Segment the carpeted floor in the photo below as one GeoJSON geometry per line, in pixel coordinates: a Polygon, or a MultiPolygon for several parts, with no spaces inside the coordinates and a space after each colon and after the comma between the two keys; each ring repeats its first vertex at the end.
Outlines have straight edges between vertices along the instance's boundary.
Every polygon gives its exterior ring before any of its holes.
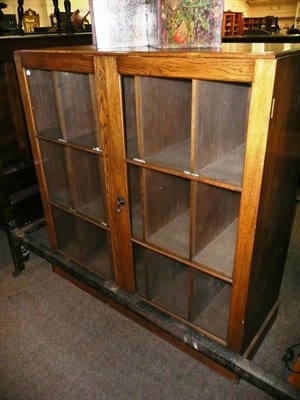
{"type": "MultiPolygon", "coordinates": [[[[17,279],[12,276],[13,268],[4,232],[0,233],[0,400],[103,400],[147,400],[240,399],[270,399],[271,397],[243,380],[237,385],[225,379],[164,341],[53,273],[48,263],[32,254],[24,272],[17,279]]],[[[300,207],[298,206],[281,292],[281,305],[277,319],[261,346],[254,359],[257,364],[266,368],[286,380],[289,373],[280,358],[287,347],[300,341],[300,207]]]]}

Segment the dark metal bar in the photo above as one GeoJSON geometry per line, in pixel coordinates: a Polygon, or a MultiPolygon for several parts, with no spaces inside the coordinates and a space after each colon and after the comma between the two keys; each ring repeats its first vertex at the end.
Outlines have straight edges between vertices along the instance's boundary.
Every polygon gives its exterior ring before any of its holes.
{"type": "Polygon", "coordinates": [[[45,218],[43,217],[39,219],[34,221],[29,224],[22,227],[22,230],[23,232],[28,234],[33,232],[45,226],[45,218]]]}
{"type": "Polygon", "coordinates": [[[18,20],[18,33],[24,33],[23,26],[23,22],[24,10],[23,6],[24,2],[24,0],[18,0],[18,6],[17,10],[18,20]]]}
{"type": "Polygon", "coordinates": [[[134,295],[130,294],[119,288],[111,282],[96,276],[73,262],[50,249],[24,233],[22,229],[16,229],[14,232],[15,239],[19,241],[36,254],[50,263],[54,264],[73,276],[87,284],[92,288],[100,292],[107,298],[115,302],[138,315],[196,350],[216,362],[223,366],[275,398],[287,400],[300,400],[300,391],[276,376],[247,359],[227,348],[222,346],[206,337],[202,334],[194,330],[189,326],[167,314],[157,309],[134,295]]]}
{"type": "Polygon", "coordinates": [[[0,154],[0,221],[7,235],[8,240],[15,270],[13,274],[15,276],[19,275],[21,271],[25,268],[23,255],[22,251],[21,244],[15,237],[12,233],[13,230],[17,228],[17,224],[14,218],[13,208],[11,203],[10,194],[7,187],[4,169],[2,159],[0,154]]]}
{"type": "Polygon", "coordinates": [[[27,256],[29,253],[27,249],[23,246],[21,244],[18,240],[16,240],[14,235],[12,233],[14,229],[15,229],[17,225],[15,220],[10,220],[7,225],[6,230],[6,232],[11,253],[15,270],[12,272],[15,277],[19,275],[25,268],[25,262],[28,258],[27,256]],[[23,258],[23,253],[27,255],[23,258]]]}
{"type": "Polygon", "coordinates": [[[4,17],[3,17],[4,15],[2,9],[6,8],[7,6],[7,4],[0,2],[0,34],[1,36],[3,32],[2,31],[2,22],[4,17]]]}
{"type": "Polygon", "coordinates": [[[74,27],[72,26],[71,19],[71,4],[70,0],[64,0],[64,6],[66,15],[65,28],[66,33],[73,33],[74,31],[74,27]]]}

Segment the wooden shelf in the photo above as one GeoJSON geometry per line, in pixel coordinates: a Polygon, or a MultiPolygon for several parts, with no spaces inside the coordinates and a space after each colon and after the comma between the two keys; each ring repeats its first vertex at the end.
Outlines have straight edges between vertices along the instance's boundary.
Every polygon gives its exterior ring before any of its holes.
{"type": "Polygon", "coordinates": [[[188,271],[183,271],[178,274],[174,280],[173,280],[156,295],[152,300],[153,302],[158,304],[163,307],[175,314],[185,319],[188,319],[188,302],[187,289],[189,286],[189,282],[190,276],[188,271]]]}
{"type": "Polygon", "coordinates": [[[227,227],[213,240],[202,250],[197,254],[193,257],[193,261],[197,263],[201,264],[217,272],[230,278],[232,278],[233,269],[235,252],[235,248],[237,233],[237,219],[227,227]]]}
{"type": "Polygon", "coordinates": [[[93,132],[89,132],[84,135],[79,135],[73,138],[66,140],[62,138],[61,131],[58,129],[54,128],[52,129],[44,130],[39,132],[38,137],[46,139],[56,139],[58,142],[65,143],[75,144],[81,147],[89,149],[93,149],[97,147],[98,151],[102,150],[101,149],[95,145],[95,133],[93,132]]]}
{"type": "Polygon", "coordinates": [[[221,157],[215,161],[200,169],[196,172],[201,176],[204,176],[215,180],[220,182],[224,182],[241,187],[242,183],[243,164],[244,162],[245,146],[241,145],[230,153],[226,155],[221,157]]]}
{"type": "Polygon", "coordinates": [[[70,193],[66,190],[60,190],[50,196],[49,197],[49,201],[55,204],[56,205],[65,207],[69,209],[73,209],[70,206],[71,202],[69,194],[70,193]]]}
{"type": "Polygon", "coordinates": [[[199,316],[193,320],[193,323],[197,325],[208,332],[213,334],[222,339],[226,342],[227,334],[227,329],[229,313],[230,305],[230,301],[231,289],[230,285],[225,285],[219,292],[199,316]]]}
{"type": "Polygon", "coordinates": [[[109,232],[104,229],[63,210],[52,205],[52,213],[57,235],[57,248],[64,254],[93,272],[111,279],[113,278],[113,272],[110,245],[109,232]]]}
{"type": "Polygon", "coordinates": [[[159,152],[155,153],[150,156],[145,158],[145,161],[161,165],[164,165],[176,170],[184,171],[185,170],[189,171],[190,169],[191,140],[187,139],[171,146],[159,152]]]}
{"type": "Polygon", "coordinates": [[[111,261],[111,259],[105,251],[103,254],[96,254],[90,255],[89,260],[82,261],[81,257],[76,252],[77,244],[72,245],[74,246],[69,246],[63,250],[57,249],[59,253],[92,272],[105,278],[112,280],[114,279],[113,271],[111,261]]]}
{"type": "Polygon", "coordinates": [[[158,231],[150,236],[146,238],[146,241],[166,250],[178,255],[184,258],[189,259],[189,211],[188,211],[178,216],[173,220],[163,227],[158,231]]]}
{"type": "Polygon", "coordinates": [[[97,252],[93,253],[88,253],[83,262],[81,259],[81,263],[84,267],[98,275],[102,276],[111,280],[114,280],[114,275],[112,265],[112,260],[110,255],[106,248],[101,250],[97,250],[97,252]]]}
{"type": "Polygon", "coordinates": [[[190,270],[183,264],[163,255],[159,254],[140,245],[134,244],[135,266],[135,273],[137,285],[137,292],[149,300],[157,304],[176,315],[186,319],[188,318],[188,303],[189,299],[188,294],[191,282],[190,275],[190,270]]]}
{"type": "Polygon", "coordinates": [[[46,138],[57,139],[61,139],[62,137],[61,133],[58,127],[53,126],[53,128],[43,129],[38,132],[38,136],[40,136],[46,138]]]}
{"type": "Polygon", "coordinates": [[[100,210],[103,210],[103,204],[104,200],[102,196],[101,197],[95,198],[91,201],[84,204],[79,207],[78,207],[76,211],[80,212],[82,214],[95,219],[98,220],[104,220],[103,215],[100,210]]]}

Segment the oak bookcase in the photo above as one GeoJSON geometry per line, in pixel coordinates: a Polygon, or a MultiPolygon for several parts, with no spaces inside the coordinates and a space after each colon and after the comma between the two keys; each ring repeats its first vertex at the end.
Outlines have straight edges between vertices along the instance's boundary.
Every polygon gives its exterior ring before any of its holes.
{"type": "Polygon", "coordinates": [[[100,53],[91,47],[73,49],[21,51],[16,54],[16,63],[52,248],[93,273],[112,281],[119,287],[139,297],[240,354],[249,355],[276,315],[280,287],[292,222],[299,164],[299,118],[300,49],[293,45],[266,45],[258,53],[254,45],[229,44],[222,47],[220,51],[198,50],[165,51],[152,49],[100,53]]]}

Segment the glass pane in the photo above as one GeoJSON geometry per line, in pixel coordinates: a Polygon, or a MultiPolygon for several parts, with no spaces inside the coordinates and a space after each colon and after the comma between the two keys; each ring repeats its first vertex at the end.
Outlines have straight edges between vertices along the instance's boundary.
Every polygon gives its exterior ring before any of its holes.
{"type": "Polygon", "coordinates": [[[143,206],[144,220],[144,240],[170,252],[189,259],[189,243],[190,221],[190,183],[188,180],[170,175],[156,172],[144,169],[142,178],[143,182],[143,192],[144,202],[143,206]]]}
{"type": "Polygon", "coordinates": [[[148,162],[168,166],[175,169],[183,170],[190,169],[190,149],[191,143],[190,139],[191,129],[191,81],[187,80],[154,78],[144,77],[135,77],[135,84],[124,77],[124,87],[125,117],[127,152],[127,157],[142,159],[148,162]],[[135,104],[137,104],[137,110],[135,113],[135,104]]]}
{"type": "Polygon", "coordinates": [[[65,147],[51,142],[47,142],[43,140],[39,141],[40,146],[41,154],[46,181],[49,197],[50,200],[54,202],[72,209],[74,209],[74,206],[70,191],[68,179],[66,173],[66,156],[65,147]]]}
{"type": "Polygon", "coordinates": [[[195,81],[195,115],[196,145],[195,164],[193,170],[197,174],[235,185],[241,186],[245,146],[245,142],[248,114],[248,110],[250,91],[250,86],[245,84],[222,82],[200,81],[195,81]]]}
{"type": "Polygon", "coordinates": [[[52,207],[52,212],[57,242],[58,249],[76,262],[81,264],[92,272],[110,279],[114,279],[111,254],[111,246],[110,233],[107,231],[97,226],[55,207],[52,207]]]}
{"type": "Polygon", "coordinates": [[[102,157],[97,155],[58,144],[40,140],[40,145],[47,186],[50,200],[56,203],[67,207],[84,215],[101,221],[106,223],[105,185],[104,180],[103,162],[102,157]]]}
{"type": "Polygon", "coordinates": [[[57,244],[57,248],[70,257],[76,260],[80,260],[80,249],[78,245],[77,230],[75,217],[70,214],[61,210],[61,209],[55,207],[51,207],[54,225],[57,244]]]}
{"type": "Polygon", "coordinates": [[[128,158],[136,158],[138,155],[137,127],[135,98],[134,79],[135,78],[126,76],[122,78],[123,99],[124,119],[125,132],[126,146],[126,153],[128,158]]]}
{"type": "Polygon", "coordinates": [[[103,163],[102,157],[91,153],[67,147],[66,150],[67,165],[74,210],[92,218],[102,221],[106,221],[105,190],[103,163]]]}
{"type": "Polygon", "coordinates": [[[91,148],[99,148],[100,144],[98,138],[97,125],[97,111],[94,86],[94,75],[52,71],[29,70],[27,74],[37,132],[38,135],[67,141],[91,148]]]}
{"type": "Polygon", "coordinates": [[[231,289],[231,285],[211,276],[196,270],[193,270],[192,277],[193,277],[191,314],[190,318],[193,323],[224,340],[226,340],[230,301],[231,289]]]}
{"type": "Polygon", "coordinates": [[[194,219],[192,254],[192,258],[194,262],[201,264],[226,276],[232,277],[236,242],[238,218],[240,201],[240,193],[200,183],[196,183],[195,203],[196,207],[194,219]]]}
{"type": "Polygon", "coordinates": [[[97,138],[95,119],[94,115],[95,99],[91,99],[95,92],[91,90],[91,86],[93,77],[86,74],[80,74],[65,72],[54,72],[55,89],[57,97],[56,99],[61,118],[61,128],[63,132],[64,139],[70,142],[76,143],[83,146],[90,147],[95,147],[99,146],[97,138]]]}
{"type": "Polygon", "coordinates": [[[137,292],[148,299],[163,307],[167,310],[183,318],[188,319],[188,298],[190,278],[190,272],[188,267],[174,260],[156,253],[140,246],[134,244],[134,257],[136,278],[137,292]]]}
{"type": "Polygon", "coordinates": [[[30,92],[33,111],[37,133],[39,135],[58,139],[63,137],[58,120],[57,107],[55,99],[54,82],[52,72],[50,71],[31,70],[27,72],[28,83],[30,92]]]}

